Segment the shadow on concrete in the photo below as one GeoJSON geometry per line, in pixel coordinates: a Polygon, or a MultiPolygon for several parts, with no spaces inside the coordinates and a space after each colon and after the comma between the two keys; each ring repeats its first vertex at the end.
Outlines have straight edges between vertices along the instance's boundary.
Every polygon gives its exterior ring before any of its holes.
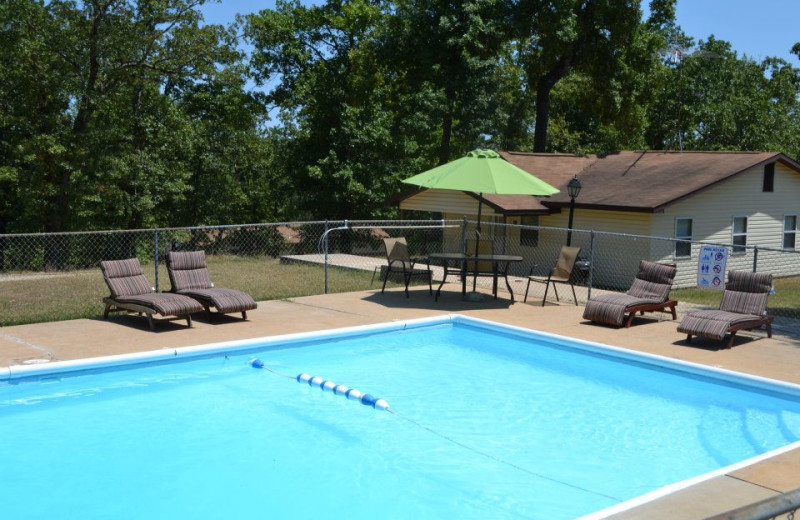
{"type": "MultiPolygon", "coordinates": [[[[105,319],[102,315],[88,318],[93,321],[113,323],[143,331],[156,333],[176,330],[187,329],[188,327],[185,319],[175,320],[169,320],[153,317],[155,327],[154,331],[150,329],[147,319],[144,315],[115,313],[105,319]]],[[[192,315],[193,322],[196,321],[196,316],[192,315]]]]}
{"type": "Polygon", "coordinates": [[[479,301],[467,301],[462,296],[459,284],[457,289],[447,291],[447,286],[444,287],[437,301],[435,297],[435,288],[433,295],[429,294],[428,288],[423,286],[409,287],[409,298],[406,298],[404,289],[387,289],[383,294],[379,290],[361,299],[365,301],[382,305],[386,307],[409,309],[421,309],[446,312],[458,312],[466,310],[489,309],[506,309],[514,305],[522,305],[518,300],[515,304],[509,299],[503,297],[503,293],[496,299],[489,293],[480,293],[485,297],[479,301]]]}
{"type": "MultiPolygon", "coordinates": [[[[683,337],[673,342],[675,346],[693,348],[712,352],[729,350],[727,346],[729,339],[729,335],[721,340],[716,340],[693,336],[691,342],[687,342],[685,335],[681,333],[683,337]]],[[[766,334],[762,337],[746,335],[742,335],[741,333],[737,333],[732,349],[740,347],[744,347],[750,344],[766,338],[766,334]]]]}

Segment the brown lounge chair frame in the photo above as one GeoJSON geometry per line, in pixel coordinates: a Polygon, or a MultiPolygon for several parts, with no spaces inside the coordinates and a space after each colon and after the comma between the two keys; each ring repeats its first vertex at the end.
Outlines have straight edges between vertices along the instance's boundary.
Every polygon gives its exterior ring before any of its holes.
{"type": "Polygon", "coordinates": [[[676,311],[677,301],[673,300],[669,300],[662,303],[655,303],[635,305],[629,306],[626,310],[629,314],[625,320],[624,327],[629,328],[632,324],[633,320],[638,312],[640,316],[645,314],[645,312],[670,312],[673,320],[677,320],[677,313],[676,311]]]}
{"type": "MultiPolygon", "coordinates": [[[[106,297],[102,299],[105,304],[104,319],[108,319],[109,313],[124,312],[135,312],[140,316],[144,314],[148,321],[149,327],[152,331],[156,330],[153,315],[159,313],[155,309],[131,303],[122,303],[117,301],[110,297],[106,297]]],[[[188,327],[192,327],[192,319],[190,314],[178,316],[168,316],[157,319],[159,321],[174,321],[186,319],[188,327]]]]}
{"type": "MultiPolygon", "coordinates": [[[[764,316],[756,320],[745,321],[733,324],[727,330],[730,336],[725,348],[730,350],[734,344],[736,333],[741,330],[749,331],[750,330],[766,330],[768,338],[772,338],[772,323],[774,319],[774,316],[764,316]]],[[[687,333],[687,343],[691,341],[694,335],[690,333],[687,333]]]]}

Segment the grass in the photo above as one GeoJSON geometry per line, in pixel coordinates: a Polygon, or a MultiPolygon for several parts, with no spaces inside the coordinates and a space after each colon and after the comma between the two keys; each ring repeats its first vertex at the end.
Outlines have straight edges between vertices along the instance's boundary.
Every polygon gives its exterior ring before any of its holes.
{"type": "MultiPolygon", "coordinates": [[[[104,306],[101,299],[109,294],[100,270],[100,268],[63,273],[19,273],[0,277],[0,325],[5,326],[83,318],[93,318],[102,316],[104,306]]],[[[278,258],[249,258],[226,256],[208,257],[210,277],[217,287],[237,288],[248,292],[258,301],[283,299],[324,293],[324,267],[315,265],[293,264],[280,264],[278,258]]],[[[329,267],[329,292],[333,293],[366,290],[379,287],[377,279],[371,286],[372,272],[329,267]]],[[[169,290],[170,285],[166,267],[162,264],[159,269],[159,288],[163,291],[169,290]]],[[[146,265],[142,268],[151,284],[156,284],[154,265],[146,265]]]]}
{"type": "MultiPolygon", "coordinates": [[[[95,269],[54,273],[22,273],[0,276],[0,325],[5,326],[103,316],[102,298],[109,294],[99,268],[95,269]]],[[[208,261],[211,278],[217,287],[235,288],[247,291],[258,301],[324,294],[324,267],[317,265],[295,264],[280,264],[277,258],[261,257],[209,256],[208,261]]],[[[800,277],[775,279],[775,294],[768,298],[768,307],[771,314],[796,317],[800,308],[800,277]]],[[[378,279],[372,284],[372,272],[329,267],[329,292],[334,293],[366,290],[381,287],[378,279]]],[[[715,307],[719,305],[721,292],[694,289],[676,289],[670,294],[676,300],[715,307]]],[[[169,278],[164,264],[159,267],[159,286],[162,291],[169,290],[169,278]]],[[[146,277],[154,284],[156,279],[153,264],[143,266],[146,277]]],[[[390,280],[389,285],[398,285],[390,280]]]]}
{"type": "MultiPolygon", "coordinates": [[[[797,317],[800,309],[800,277],[774,278],[775,294],[769,296],[767,302],[769,314],[797,317]]],[[[722,292],[718,291],[690,288],[688,289],[678,289],[671,291],[671,298],[683,302],[693,303],[713,307],[718,307],[720,303],[722,292]]]]}

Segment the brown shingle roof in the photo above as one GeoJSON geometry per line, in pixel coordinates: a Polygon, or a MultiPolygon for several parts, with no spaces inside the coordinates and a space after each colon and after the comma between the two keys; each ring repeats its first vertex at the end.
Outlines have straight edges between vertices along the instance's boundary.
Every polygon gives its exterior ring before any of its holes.
{"type": "MultiPolygon", "coordinates": [[[[624,151],[600,157],[592,155],[533,153],[501,151],[500,155],[510,162],[561,190],[558,194],[546,199],[520,195],[484,195],[485,201],[498,212],[509,214],[544,213],[569,205],[569,198],[566,185],[576,174],[584,186],[576,202],[576,207],[630,211],[653,212],[758,165],[776,161],[781,162],[800,173],[800,164],[783,154],[775,152],[699,151],[624,151]]],[[[411,196],[411,192],[400,199],[411,196]]]]}
{"type": "Polygon", "coordinates": [[[501,195],[483,194],[483,198],[485,202],[499,212],[507,214],[523,214],[536,213],[547,214],[551,212],[550,209],[543,205],[541,199],[528,195],[501,195]]]}
{"type": "Polygon", "coordinates": [[[720,152],[624,151],[601,157],[589,156],[579,160],[568,160],[552,154],[530,154],[502,152],[503,156],[511,162],[559,188],[562,192],[542,202],[546,206],[556,208],[570,203],[566,185],[574,174],[579,176],[583,188],[575,204],[580,207],[614,209],[637,211],[654,211],[760,164],[778,160],[800,171],[800,165],[782,154],[774,152],[720,152]],[[552,167],[546,158],[553,155],[552,167]]]}

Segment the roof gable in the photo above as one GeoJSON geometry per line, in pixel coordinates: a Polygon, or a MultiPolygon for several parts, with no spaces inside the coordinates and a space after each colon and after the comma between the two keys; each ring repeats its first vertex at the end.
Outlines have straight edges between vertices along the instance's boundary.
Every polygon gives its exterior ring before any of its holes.
{"type": "MultiPolygon", "coordinates": [[[[800,164],[777,152],[716,152],[624,151],[593,159],[587,162],[582,170],[573,172],[579,177],[583,188],[575,204],[581,207],[613,209],[635,211],[656,211],[754,167],[774,161],[782,162],[800,173],[800,164]]],[[[562,175],[560,182],[553,184],[563,191],[543,202],[544,206],[560,207],[570,202],[565,185],[573,175],[564,175],[560,165],[554,169],[562,175]]],[[[539,177],[547,165],[540,165],[540,171],[527,171],[539,177]]],[[[509,154],[509,160],[515,161],[517,155],[509,154]]]]}

